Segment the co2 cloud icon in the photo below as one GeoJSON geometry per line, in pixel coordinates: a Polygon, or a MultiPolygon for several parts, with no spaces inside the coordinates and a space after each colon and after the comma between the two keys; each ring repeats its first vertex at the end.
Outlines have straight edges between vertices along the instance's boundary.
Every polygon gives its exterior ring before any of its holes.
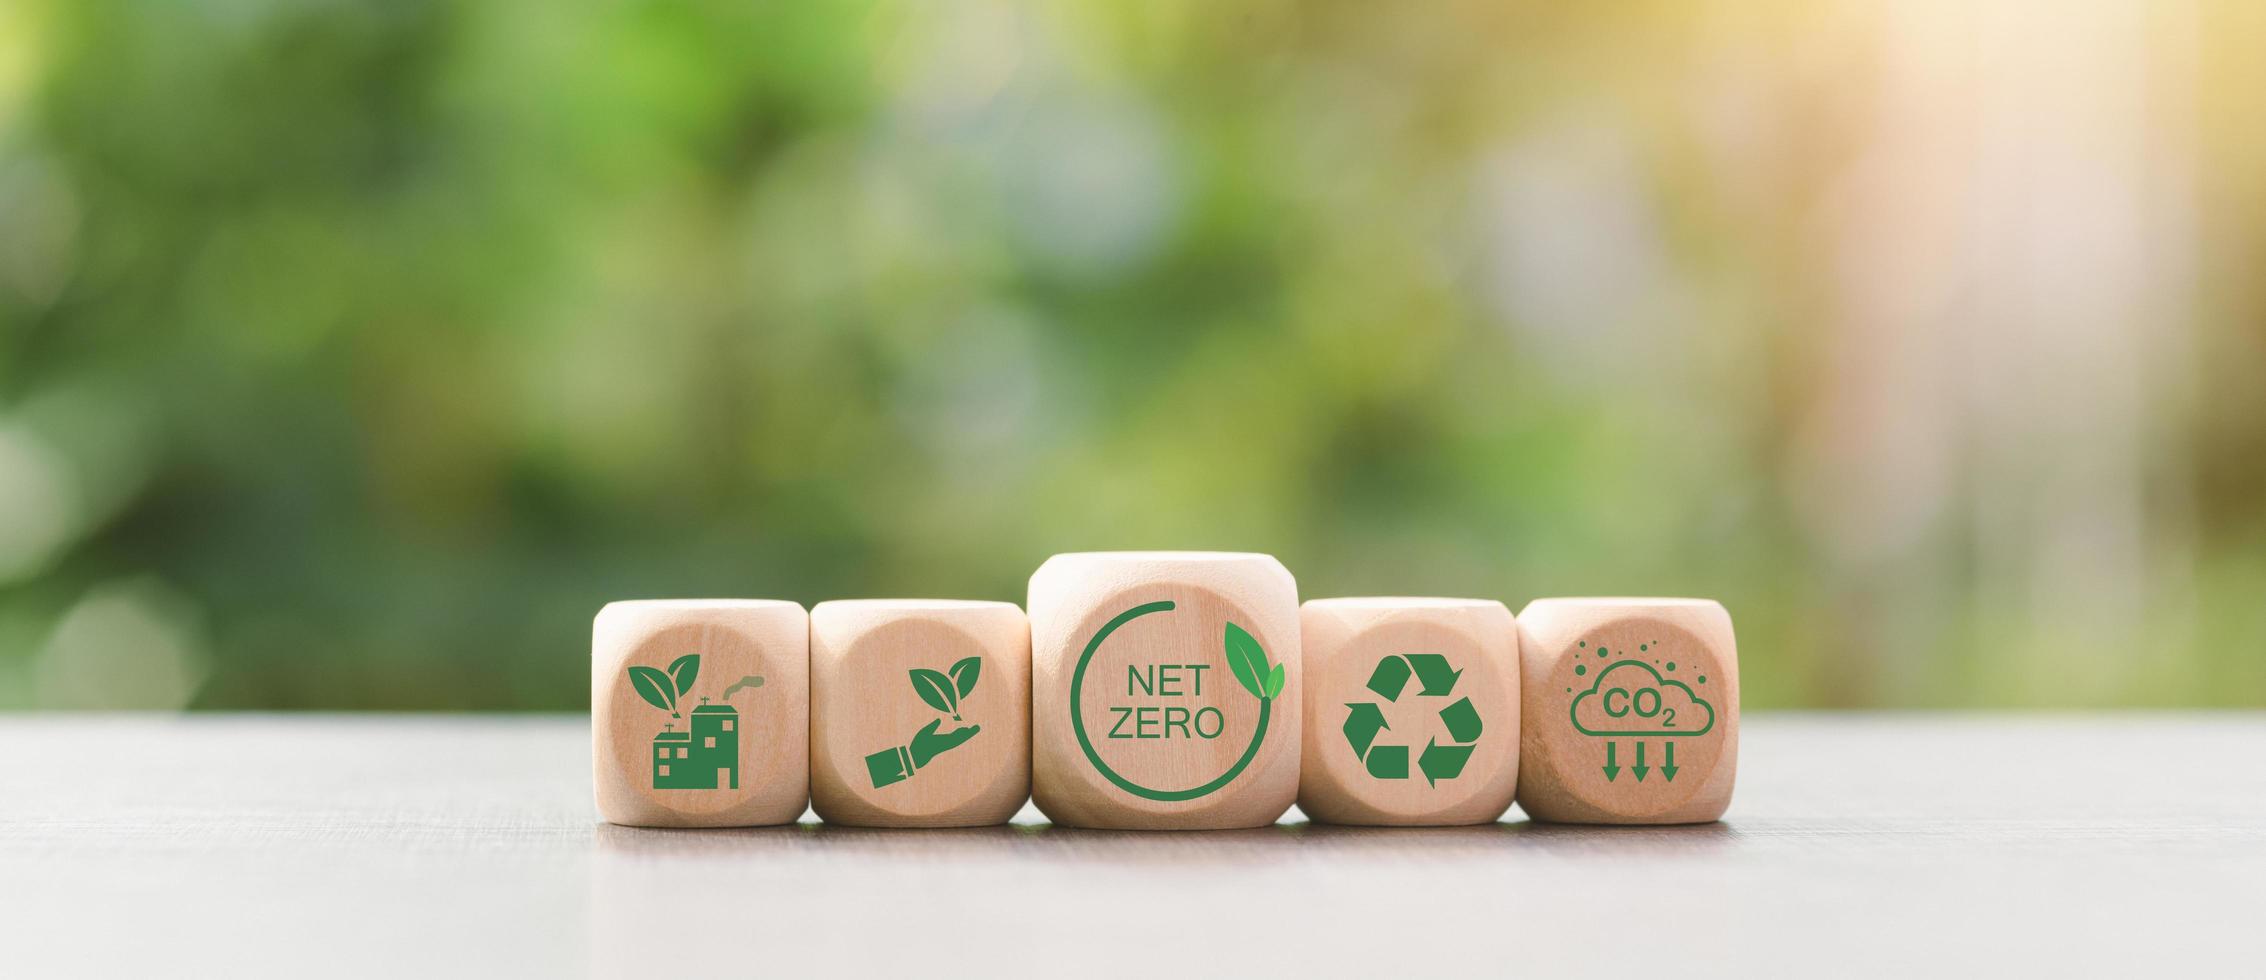
{"type": "Polygon", "coordinates": [[[1571,704],[1571,717],[1576,730],[1590,736],[1695,736],[1711,730],[1715,720],[1713,707],[1682,682],[1666,679],[1649,664],[1635,660],[1617,662],[1599,673],[1590,689],[1577,695],[1571,704]]]}

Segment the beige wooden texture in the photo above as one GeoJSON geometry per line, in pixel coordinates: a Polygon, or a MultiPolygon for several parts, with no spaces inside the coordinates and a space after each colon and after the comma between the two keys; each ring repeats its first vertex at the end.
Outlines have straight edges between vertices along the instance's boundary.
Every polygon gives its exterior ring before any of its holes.
{"type": "Polygon", "coordinates": [[[1030,639],[1027,619],[1017,605],[1001,602],[908,599],[822,602],[811,610],[812,803],[819,816],[830,823],[877,827],[966,827],[1005,823],[1028,798],[1030,759],[1030,639]],[[957,716],[924,700],[924,694],[958,708],[957,716]]]}
{"type": "Polygon", "coordinates": [[[802,815],[808,796],[808,616],[798,603],[771,600],[654,600],[614,602],[601,609],[594,622],[592,668],[592,758],[597,808],[604,819],[617,824],[663,827],[729,827],[788,823],[802,815]],[[639,693],[630,668],[653,668],[676,702],[674,711],[655,706],[639,693]],[[697,673],[670,671],[686,656],[697,656],[697,673]]]}
{"type": "Polygon", "coordinates": [[[1518,614],[1524,702],[1518,805],[1537,820],[1579,823],[1672,824],[1716,821],[1730,803],[1736,769],[1739,723],[1737,659],[1731,620],[1724,608],[1711,600],[1646,598],[1537,599],[1518,614]]]}
{"type": "Polygon", "coordinates": [[[1521,699],[1516,624],[1502,603],[1480,599],[1376,597],[1311,600],[1301,609],[1302,661],[1306,674],[1299,808],[1315,820],[1343,824],[1393,826],[1444,826],[1493,822],[1509,808],[1518,780],[1521,699]],[[1477,737],[1460,743],[1442,711],[1478,718],[1477,737]],[[1427,677],[1416,674],[1410,656],[1434,656],[1455,674],[1427,677]],[[1401,763],[1398,777],[1379,778],[1387,754],[1401,763]],[[1460,762],[1453,775],[1429,778],[1460,762]],[[1393,696],[1372,689],[1373,679],[1393,696]],[[1427,771],[1426,752],[1435,760],[1427,771]]]}
{"type": "Polygon", "coordinates": [[[1297,793],[1303,675],[1295,580],[1279,562],[1267,555],[1193,552],[1124,552],[1055,555],[1032,576],[1029,599],[1033,647],[1033,797],[1039,808],[1057,823],[1090,828],[1141,829],[1213,829],[1263,826],[1279,818],[1293,802],[1297,793]],[[1282,687],[1271,697],[1256,696],[1238,680],[1227,649],[1231,623],[1256,641],[1269,666],[1283,667],[1282,687]],[[1114,621],[1120,624],[1096,647],[1096,639],[1114,621]]]}

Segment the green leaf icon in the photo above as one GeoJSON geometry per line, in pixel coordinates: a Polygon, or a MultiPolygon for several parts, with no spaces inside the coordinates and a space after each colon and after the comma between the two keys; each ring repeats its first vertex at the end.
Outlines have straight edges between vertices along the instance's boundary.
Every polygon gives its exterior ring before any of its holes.
{"type": "Polygon", "coordinates": [[[675,693],[680,697],[689,692],[698,674],[700,658],[697,654],[688,654],[672,662],[667,671],[674,680],[675,693]]]}
{"type": "Polygon", "coordinates": [[[980,675],[981,657],[971,656],[957,662],[949,668],[949,673],[957,692],[958,698],[964,698],[971,693],[980,675]]]}
{"type": "Polygon", "coordinates": [[[1225,626],[1225,654],[1232,672],[1240,684],[1255,697],[1265,699],[1264,680],[1269,670],[1265,652],[1250,634],[1230,621],[1225,626]]]}
{"type": "Polygon", "coordinates": [[[1267,677],[1264,684],[1265,698],[1272,699],[1278,697],[1281,693],[1286,681],[1285,665],[1275,664],[1267,677]]]}
{"type": "Polygon", "coordinates": [[[644,700],[656,707],[675,712],[676,694],[669,676],[656,668],[641,666],[632,666],[628,670],[633,686],[644,700]]]}
{"type": "Polygon", "coordinates": [[[941,672],[923,668],[915,668],[908,672],[919,697],[934,709],[951,714],[958,719],[957,705],[958,697],[951,679],[941,672]]]}

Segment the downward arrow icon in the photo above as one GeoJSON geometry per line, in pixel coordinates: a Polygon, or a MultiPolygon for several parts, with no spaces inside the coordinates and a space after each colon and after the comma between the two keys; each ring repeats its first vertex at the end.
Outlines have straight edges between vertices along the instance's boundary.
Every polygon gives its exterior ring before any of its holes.
{"type": "Polygon", "coordinates": [[[1609,782],[1615,780],[1621,768],[1616,763],[1616,742],[1607,741],[1607,760],[1602,770],[1609,782]]]}
{"type": "Polygon", "coordinates": [[[1638,782],[1642,782],[1651,770],[1644,762],[1644,743],[1640,740],[1636,745],[1636,764],[1631,768],[1638,782]]]}
{"type": "Polygon", "coordinates": [[[1675,743],[1671,741],[1663,744],[1666,755],[1666,759],[1660,768],[1664,779],[1672,782],[1678,769],[1674,763],[1674,754],[1673,747],[1675,743]]]}

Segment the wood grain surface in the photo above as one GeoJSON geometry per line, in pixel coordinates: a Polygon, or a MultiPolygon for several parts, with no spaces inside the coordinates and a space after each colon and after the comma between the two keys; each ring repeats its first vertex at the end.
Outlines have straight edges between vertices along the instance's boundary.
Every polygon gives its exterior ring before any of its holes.
{"type": "Polygon", "coordinates": [[[1738,792],[1723,823],[1683,827],[1562,827],[1523,820],[1456,829],[1354,829],[1305,824],[1296,811],[1275,828],[1204,833],[1083,832],[1045,826],[1028,807],[1008,828],[861,831],[814,824],[743,830],[647,830],[600,824],[590,797],[587,717],[0,715],[0,976],[717,976],[1278,975],[1376,977],[1428,973],[1553,976],[2256,975],[2257,884],[2266,877],[2266,714],[1833,716],[1752,714],[1744,719],[1738,792]]]}

